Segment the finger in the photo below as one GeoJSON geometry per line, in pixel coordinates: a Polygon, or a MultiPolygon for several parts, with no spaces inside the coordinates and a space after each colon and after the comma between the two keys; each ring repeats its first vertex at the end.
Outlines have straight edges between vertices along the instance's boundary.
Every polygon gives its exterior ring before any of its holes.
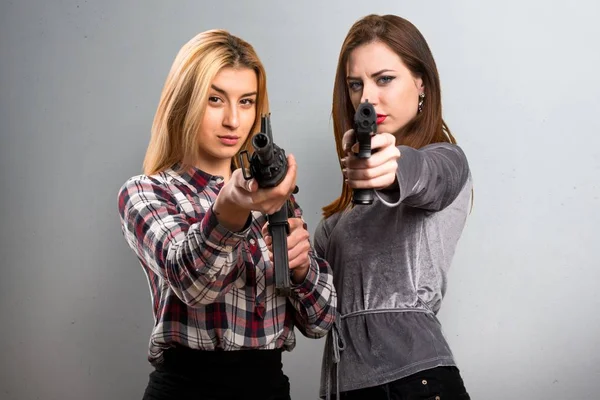
{"type": "MultiPolygon", "coordinates": [[[[395,147],[396,141],[395,137],[388,133],[382,133],[371,137],[371,152],[374,154],[386,148],[391,147],[395,147]]],[[[360,151],[360,147],[359,143],[353,143],[348,151],[346,156],[353,156],[360,151]]]]}
{"type": "MultiPolygon", "coordinates": [[[[309,237],[309,233],[306,229],[306,225],[303,219],[295,217],[293,218],[288,218],[288,222],[290,230],[288,237],[298,238],[297,241],[304,239],[309,237]]],[[[287,243],[290,243],[289,239],[287,243]]]]}
{"type": "Polygon", "coordinates": [[[288,251],[290,251],[303,243],[309,243],[308,238],[309,240],[309,235],[307,231],[303,230],[295,230],[288,235],[287,242],[288,251]]]}
{"type": "Polygon", "coordinates": [[[393,184],[396,178],[395,173],[389,173],[375,178],[364,180],[346,180],[349,186],[354,189],[382,189],[388,187],[393,184]]]}
{"type": "Polygon", "coordinates": [[[284,183],[283,187],[287,187],[288,189],[286,198],[291,195],[296,186],[297,170],[298,166],[294,155],[290,153],[287,158],[288,162],[288,169],[286,177],[282,183],[284,183]]]}
{"type": "Polygon", "coordinates": [[[292,168],[292,167],[296,168],[297,167],[297,163],[295,157],[292,153],[291,153],[287,155],[288,168],[292,168]]]}
{"type": "Polygon", "coordinates": [[[249,180],[246,180],[246,190],[251,193],[255,192],[258,190],[259,186],[257,181],[255,181],[257,180],[253,178],[249,180]]]}
{"type": "Polygon", "coordinates": [[[355,141],[356,141],[354,131],[353,129],[348,129],[344,134],[342,138],[342,148],[344,152],[346,152],[350,151],[350,148],[355,141]]]}
{"type": "Polygon", "coordinates": [[[292,217],[294,218],[288,218],[288,222],[290,226],[290,231],[293,231],[300,228],[305,229],[306,229],[305,226],[306,225],[302,218],[292,217]]]}
{"type": "Polygon", "coordinates": [[[289,265],[290,270],[293,270],[297,268],[308,267],[310,264],[310,260],[307,255],[307,257],[305,258],[299,258],[292,260],[289,265]]]}
{"type": "Polygon", "coordinates": [[[377,167],[391,161],[396,161],[400,156],[400,152],[397,147],[393,146],[394,147],[387,147],[377,152],[372,154],[369,158],[359,158],[353,155],[347,157],[344,163],[346,169],[364,169],[377,167]]]}
{"type": "Polygon", "coordinates": [[[272,237],[269,235],[265,235],[267,236],[263,236],[265,237],[263,238],[267,247],[271,247],[272,245],[272,237]]]}
{"type": "Polygon", "coordinates": [[[397,163],[394,159],[383,164],[374,167],[358,169],[347,169],[344,171],[344,175],[347,179],[352,181],[369,180],[375,179],[388,174],[394,174],[397,169],[397,163]]]}
{"type": "Polygon", "coordinates": [[[252,195],[252,199],[255,204],[261,204],[263,211],[269,214],[273,213],[279,210],[285,201],[289,198],[296,186],[296,182],[297,164],[294,156],[291,154],[287,156],[288,166],[285,178],[277,186],[273,188],[257,190],[252,195]]]}
{"type": "MultiPolygon", "coordinates": [[[[380,134],[371,136],[371,151],[375,152],[379,149],[385,148],[389,146],[395,146],[396,140],[394,136],[388,133],[382,133],[380,134]]],[[[353,142],[348,145],[349,149],[347,150],[351,153],[358,153],[360,149],[360,146],[358,142],[353,142]]]]}
{"type": "Polygon", "coordinates": [[[372,150],[381,149],[388,147],[393,146],[395,147],[396,143],[396,138],[392,134],[386,133],[382,133],[373,136],[371,140],[371,146],[372,150]]]}
{"type": "Polygon", "coordinates": [[[234,185],[250,193],[254,192],[258,189],[258,185],[257,181],[253,178],[249,180],[246,180],[240,168],[234,170],[232,174],[231,180],[233,181],[234,185]]]}
{"type": "Polygon", "coordinates": [[[305,266],[310,262],[309,253],[310,248],[307,242],[305,242],[300,246],[296,246],[295,250],[288,252],[289,267],[292,269],[305,266]]]}

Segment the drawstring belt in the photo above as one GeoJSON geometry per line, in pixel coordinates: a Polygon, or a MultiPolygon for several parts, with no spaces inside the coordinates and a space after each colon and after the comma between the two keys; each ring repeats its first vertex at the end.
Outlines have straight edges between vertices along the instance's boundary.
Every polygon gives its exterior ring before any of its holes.
{"type": "Polygon", "coordinates": [[[339,369],[337,364],[340,362],[340,353],[345,349],[345,343],[339,329],[338,325],[341,321],[341,317],[339,321],[335,321],[332,328],[327,336],[325,347],[326,351],[325,356],[325,379],[326,399],[330,400],[331,396],[331,384],[332,376],[331,378],[332,369],[335,369],[335,378],[336,400],[340,400],[339,385],[339,369]]]}

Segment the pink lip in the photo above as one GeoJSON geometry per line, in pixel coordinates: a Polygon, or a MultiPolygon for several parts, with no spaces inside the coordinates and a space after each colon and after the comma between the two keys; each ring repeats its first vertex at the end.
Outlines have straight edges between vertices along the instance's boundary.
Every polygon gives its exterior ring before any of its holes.
{"type": "Polygon", "coordinates": [[[230,146],[236,145],[238,143],[239,139],[239,137],[235,136],[218,136],[219,140],[225,145],[230,146]]]}
{"type": "Polygon", "coordinates": [[[379,114],[377,114],[377,121],[376,119],[377,124],[381,124],[387,117],[387,115],[379,114]]]}

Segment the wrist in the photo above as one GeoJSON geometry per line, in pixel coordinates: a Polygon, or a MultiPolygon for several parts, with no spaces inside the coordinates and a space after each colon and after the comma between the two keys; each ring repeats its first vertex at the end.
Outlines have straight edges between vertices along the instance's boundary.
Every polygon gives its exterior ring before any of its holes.
{"type": "Polygon", "coordinates": [[[381,191],[386,192],[394,192],[399,190],[399,185],[398,178],[396,175],[392,183],[388,186],[382,189],[381,190],[381,191]]]}
{"type": "Polygon", "coordinates": [[[217,198],[213,206],[213,211],[219,223],[220,224],[229,230],[234,232],[238,232],[242,230],[246,224],[251,211],[242,208],[230,198],[227,196],[222,196],[222,191],[217,198]]]}
{"type": "Polygon", "coordinates": [[[296,284],[300,284],[305,280],[309,270],[310,266],[310,264],[307,265],[303,267],[298,267],[293,269],[291,274],[291,278],[292,283],[296,284]]]}

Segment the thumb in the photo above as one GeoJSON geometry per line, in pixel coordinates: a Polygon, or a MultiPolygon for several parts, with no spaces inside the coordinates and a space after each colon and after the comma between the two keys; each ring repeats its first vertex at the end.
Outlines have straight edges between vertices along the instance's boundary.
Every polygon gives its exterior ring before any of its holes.
{"type": "Polygon", "coordinates": [[[257,191],[258,187],[258,185],[257,181],[253,178],[249,180],[245,180],[245,188],[248,192],[252,193],[257,191]]]}
{"type": "Polygon", "coordinates": [[[389,133],[384,133],[373,136],[372,143],[372,149],[382,149],[390,147],[395,147],[396,144],[396,140],[395,136],[389,133]]]}
{"type": "Polygon", "coordinates": [[[295,174],[297,171],[297,163],[294,155],[293,154],[289,154],[287,157],[288,165],[288,170],[292,170],[295,174]]]}
{"type": "Polygon", "coordinates": [[[258,184],[254,178],[247,180],[242,173],[241,169],[239,168],[233,171],[231,179],[233,180],[234,185],[250,193],[255,192],[258,188],[258,184]]]}
{"type": "Polygon", "coordinates": [[[344,152],[345,152],[349,151],[352,145],[356,140],[353,129],[349,129],[343,134],[342,141],[342,147],[344,152]]]}

